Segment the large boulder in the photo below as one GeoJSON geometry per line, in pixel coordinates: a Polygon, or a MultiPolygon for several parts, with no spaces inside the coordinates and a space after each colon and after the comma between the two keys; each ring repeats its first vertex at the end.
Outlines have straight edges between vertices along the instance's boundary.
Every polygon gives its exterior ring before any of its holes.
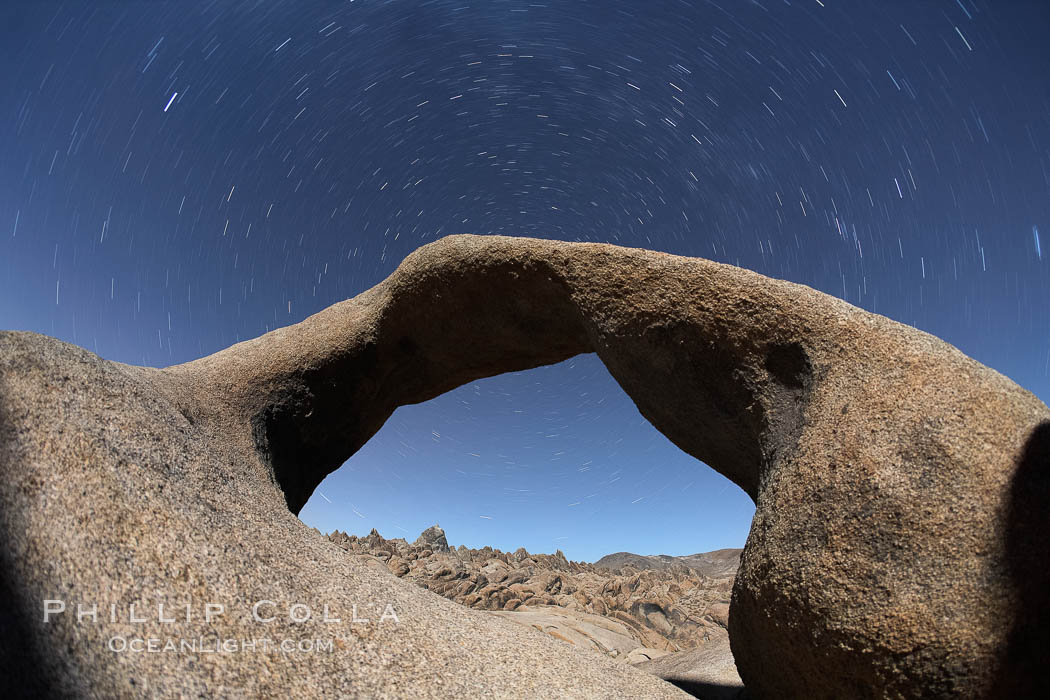
{"type": "Polygon", "coordinates": [[[0,564],[2,681],[17,690],[80,694],[453,695],[671,696],[673,689],[654,678],[489,616],[462,609],[391,575],[353,562],[293,516],[324,477],[364,444],[399,405],[423,401],[476,378],[558,362],[581,352],[595,351],[651,423],[684,450],[733,480],[756,501],[756,514],[734,586],[728,629],[740,676],[754,697],[988,696],[1041,690],[1048,639],[1050,411],[1032,395],[935,338],[809,289],[722,264],[612,246],[455,235],[413,252],[382,284],[302,321],[188,364],[157,370],[109,363],[73,346],[28,333],[0,333],[0,564]],[[106,647],[114,637],[325,638],[340,641],[333,654],[117,654],[106,647]],[[245,612],[258,600],[273,601],[267,612],[301,604],[348,618],[353,603],[368,625],[297,623],[279,614],[264,629],[245,612]],[[189,620],[132,622],[130,604],[155,609],[160,603],[194,607],[189,620]],[[43,622],[43,600],[64,601],[68,609],[43,622]],[[100,610],[97,623],[74,614],[77,602],[100,610]],[[205,619],[205,604],[225,604],[226,615],[205,619]],[[403,622],[377,619],[389,603],[403,622]]]}
{"type": "Polygon", "coordinates": [[[413,544],[413,546],[420,547],[426,547],[436,552],[449,552],[449,547],[444,530],[435,524],[423,531],[413,544]]]}

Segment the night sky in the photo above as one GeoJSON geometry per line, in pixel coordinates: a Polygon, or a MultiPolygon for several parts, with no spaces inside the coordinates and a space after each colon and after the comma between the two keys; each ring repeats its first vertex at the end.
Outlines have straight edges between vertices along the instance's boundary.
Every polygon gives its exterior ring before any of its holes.
{"type": "MultiPolygon", "coordinates": [[[[805,284],[938,335],[1048,401],[1050,382],[1050,3],[1043,0],[786,0],[523,2],[504,0],[65,2],[2,0],[0,15],[0,327],[44,332],[120,362],[162,366],[188,361],[305,317],[376,284],[416,247],[452,233],[499,234],[614,243],[718,260],[805,284]]],[[[612,551],[681,554],[744,544],[754,506],[738,488],[673,446],[644,420],[593,354],[557,365],[475,382],[424,404],[399,409],[379,434],[315,493],[300,517],[320,529],[409,537],[438,521],[453,544],[554,551],[588,561],[612,551]]]]}

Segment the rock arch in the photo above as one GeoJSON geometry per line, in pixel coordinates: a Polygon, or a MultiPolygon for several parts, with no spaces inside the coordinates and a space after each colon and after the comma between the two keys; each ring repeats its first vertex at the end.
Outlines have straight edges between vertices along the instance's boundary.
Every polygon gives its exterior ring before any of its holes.
{"type": "Polygon", "coordinates": [[[653,425],[688,453],[712,465],[756,498],[764,467],[792,450],[800,431],[802,415],[816,372],[796,324],[828,322],[822,315],[853,308],[805,288],[713,262],[598,244],[576,244],[496,237],[452,236],[423,248],[407,258],[391,277],[358,297],[335,305],[298,324],[240,344],[209,357],[168,371],[179,378],[187,413],[210,413],[208,424],[225,423],[232,435],[244,424],[251,425],[251,442],[268,464],[295,513],[320,481],[364,444],[398,406],[421,402],[475,379],[559,362],[580,353],[595,352],[653,425]],[[821,299],[804,314],[794,313],[798,294],[821,299]]]}
{"type": "MultiPolygon", "coordinates": [[[[754,697],[992,696],[1003,677],[1030,688],[1042,670],[1027,644],[1037,626],[1016,624],[1025,614],[1045,621],[1045,594],[1017,579],[1026,552],[1046,550],[1041,510],[1016,493],[1016,481],[1043,484],[1045,433],[1050,411],[1032,395],[935,338],[804,287],[717,263],[613,246],[499,237],[453,236],[422,247],[380,285],[302,321],[190,363],[162,370],[106,369],[105,382],[173,408],[155,434],[175,442],[191,434],[210,465],[201,481],[229,493],[230,502],[211,506],[230,517],[274,518],[287,533],[299,532],[273,509],[279,499],[296,512],[319,482],[364,444],[399,405],[420,402],[480,377],[553,363],[579,353],[595,351],[647,419],[673,442],[741,486],[756,503],[756,512],[734,590],[729,632],[740,675],[754,697]]],[[[124,453],[143,455],[142,437],[124,453]]]]}
{"type": "Polygon", "coordinates": [[[1014,465],[1030,432],[1047,416],[1046,407],[1011,383],[935,338],[807,288],[717,263],[613,246],[455,235],[417,250],[381,285],[302,322],[179,369],[181,377],[200,388],[222,387],[211,403],[238,425],[252,424],[252,442],[268,462],[293,511],[298,510],[317,484],[364,443],[399,404],[420,402],[476,378],[550,363],[593,350],[651,423],[678,446],[732,480],[756,501],[757,511],[734,596],[731,636],[742,677],[754,692],[863,695],[871,688],[909,692],[928,687],[961,694],[990,682],[1009,610],[998,519],[1014,465]],[[972,513],[963,523],[952,510],[972,513]],[[763,659],[780,659],[774,672],[763,659]]]}

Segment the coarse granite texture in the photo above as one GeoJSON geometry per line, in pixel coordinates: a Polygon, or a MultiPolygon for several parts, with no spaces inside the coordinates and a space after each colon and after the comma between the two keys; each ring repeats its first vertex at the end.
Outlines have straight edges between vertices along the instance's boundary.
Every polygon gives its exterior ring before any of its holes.
{"type": "Polygon", "coordinates": [[[594,351],[652,424],[680,447],[733,480],[756,501],[756,513],[735,585],[728,630],[739,673],[752,697],[984,697],[1040,691],[1047,644],[1050,411],[1034,396],[936,338],[804,287],[713,262],[613,246],[499,237],[452,236],[419,249],[378,286],[293,325],[184,365],[159,370],[108,363],[79,348],[30,333],[0,333],[0,592],[7,598],[0,622],[0,682],[19,694],[430,697],[674,697],[679,691],[656,678],[490,616],[481,616],[357,563],[294,517],[318,483],[372,436],[398,405],[423,401],[468,381],[594,351]],[[333,653],[114,653],[106,641],[120,634],[139,637],[336,638],[333,653]],[[258,599],[328,609],[344,623],[252,622],[249,607],[258,599]],[[194,607],[190,621],[108,622],[107,610],[162,603],[194,607]],[[77,620],[73,609],[42,622],[43,599],[99,605],[99,621],[77,620]],[[203,620],[205,603],[225,604],[226,615],[203,620]],[[348,624],[353,604],[370,623],[348,624]],[[400,621],[375,619],[389,603],[400,621]]]}

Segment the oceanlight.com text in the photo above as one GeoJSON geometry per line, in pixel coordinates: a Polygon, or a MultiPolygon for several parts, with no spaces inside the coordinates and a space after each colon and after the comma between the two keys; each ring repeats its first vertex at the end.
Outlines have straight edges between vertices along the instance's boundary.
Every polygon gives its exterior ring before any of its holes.
{"type": "Polygon", "coordinates": [[[212,638],[147,638],[115,636],[107,641],[108,650],[118,653],[183,653],[200,654],[219,653],[232,654],[249,652],[296,654],[301,653],[333,653],[335,645],[333,639],[279,639],[262,638],[258,639],[212,638]]]}

